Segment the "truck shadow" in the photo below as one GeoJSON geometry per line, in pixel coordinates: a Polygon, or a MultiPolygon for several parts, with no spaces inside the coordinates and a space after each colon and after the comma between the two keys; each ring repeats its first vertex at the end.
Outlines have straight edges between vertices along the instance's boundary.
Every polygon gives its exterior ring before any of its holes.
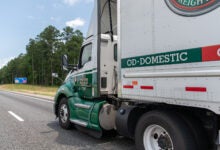
{"type": "Polygon", "coordinates": [[[88,150],[86,149],[93,150],[125,150],[123,149],[130,150],[135,150],[135,145],[134,141],[120,136],[112,137],[108,137],[100,139],[97,139],[86,134],[82,133],[75,129],[69,130],[65,130],[60,127],[58,121],[53,121],[49,123],[46,125],[53,130],[50,131],[52,132],[56,131],[58,135],[57,135],[56,139],[54,139],[57,144],[69,147],[74,147],[74,149],[81,150],[88,150]]]}

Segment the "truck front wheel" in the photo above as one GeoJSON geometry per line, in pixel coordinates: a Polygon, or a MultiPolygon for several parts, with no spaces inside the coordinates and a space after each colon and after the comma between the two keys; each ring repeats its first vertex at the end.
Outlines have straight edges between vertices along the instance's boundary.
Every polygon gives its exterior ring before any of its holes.
{"type": "Polygon", "coordinates": [[[184,121],[182,120],[176,115],[172,113],[163,111],[150,111],[152,112],[148,112],[141,117],[137,124],[135,132],[135,139],[136,145],[138,150],[196,150],[195,140],[194,142],[193,136],[190,132],[190,130],[184,121]]]}
{"type": "Polygon", "coordinates": [[[58,111],[59,123],[62,128],[66,129],[70,129],[72,126],[71,122],[70,121],[70,113],[67,99],[66,98],[62,98],[59,105],[58,111]]]}

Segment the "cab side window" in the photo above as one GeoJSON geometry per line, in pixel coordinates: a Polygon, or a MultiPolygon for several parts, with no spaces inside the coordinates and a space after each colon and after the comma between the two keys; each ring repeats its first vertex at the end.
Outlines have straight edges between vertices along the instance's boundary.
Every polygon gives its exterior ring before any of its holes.
{"type": "Polygon", "coordinates": [[[80,66],[81,69],[87,62],[91,61],[92,53],[92,44],[87,44],[89,45],[84,46],[81,53],[80,66]]]}
{"type": "Polygon", "coordinates": [[[117,44],[115,44],[114,47],[114,61],[118,62],[117,61],[117,44]]]}

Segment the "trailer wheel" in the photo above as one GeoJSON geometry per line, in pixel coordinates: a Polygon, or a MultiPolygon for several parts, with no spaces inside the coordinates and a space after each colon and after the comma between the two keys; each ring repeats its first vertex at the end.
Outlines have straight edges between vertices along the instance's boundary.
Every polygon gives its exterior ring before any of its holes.
{"type": "Polygon", "coordinates": [[[72,125],[72,123],[70,121],[70,113],[67,99],[66,98],[62,98],[60,102],[58,111],[59,123],[62,128],[67,129],[71,129],[72,125]]]}
{"type": "Polygon", "coordinates": [[[172,113],[163,111],[150,111],[152,112],[145,113],[140,119],[136,127],[135,134],[135,140],[136,146],[138,150],[197,150],[193,136],[190,132],[190,130],[184,121],[182,120],[176,115],[172,113]]]}
{"type": "Polygon", "coordinates": [[[202,150],[206,150],[211,149],[209,143],[210,145],[210,140],[211,139],[207,138],[207,134],[205,130],[202,126],[202,122],[200,121],[196,118],[189,114],[179,114],[186,123],[188,126],[191,132],[194,137],[196,143],[197,149],[202,150]]]}

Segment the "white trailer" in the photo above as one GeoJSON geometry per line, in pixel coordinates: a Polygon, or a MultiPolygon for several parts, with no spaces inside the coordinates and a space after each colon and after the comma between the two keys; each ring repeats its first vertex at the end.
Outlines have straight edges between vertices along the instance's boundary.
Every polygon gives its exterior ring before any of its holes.
{"type": "MultiPolygon", "coordinates": [[[[169,9],[164,0],[157,1],[153,0],[141,0],[137,2],[130,0],[125,1],[120,1],[120,36],[119,40],[120,46],[122,63],[121,68],[121,85],[118,87],[122,87],[120,97],[129,98],[147,101],[163,102],[169,104],[173,104],[204,108],[209,109],[220,115],[220,92],[219,88],[220,82],[220,36],[220,20],[217,19],[220,13],[220,9],[198,16],[190,16],[190,13],[186,16],[178,15],[169,9]]],[[[173,3],[171,0],[166,2],[173,3]]],[[[180,3],[184,1],[176,1],[180,3]]]]}
{"type": "MultiPolygon", "coordinates": [[[[137,0],[96,0],[91,23],[86,40],[83,45],[78,66],[70,72],[66,79],[65,84],[59,89],[55,98],[56,101],[54,105],[55,113],[60,119],[60,123],[63,128],[69,128],[72,124],[82,127],[91,134],[90,130],[97,131],[96,137],[103,135],[103,131],[115,130],[122,135],[134,139],[138,150],[216,150],[220,143],[220,87],[220,22],[219,18],[220,10],[220,1],[214,0],[137,0]]],[[[64,68],[69,68],[64,56],[63,61],[64,68]]]]}

